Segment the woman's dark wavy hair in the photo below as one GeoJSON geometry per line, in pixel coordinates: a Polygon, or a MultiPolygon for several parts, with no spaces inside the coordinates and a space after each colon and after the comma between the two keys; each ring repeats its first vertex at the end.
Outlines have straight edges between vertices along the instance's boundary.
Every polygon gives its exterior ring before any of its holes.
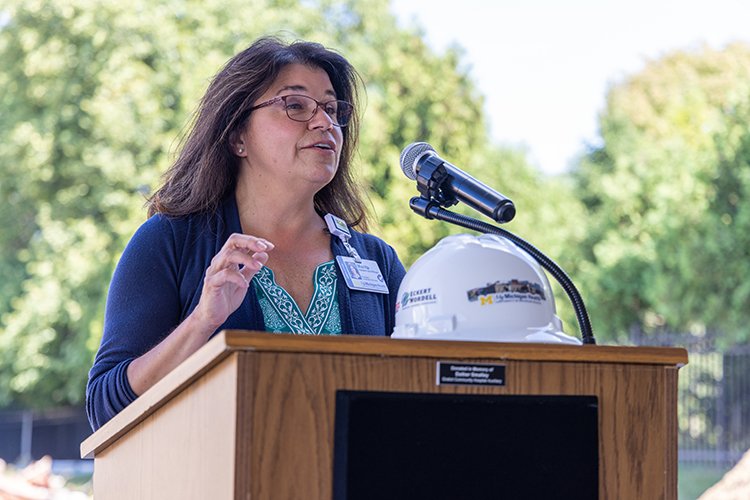
{"type": "Polygon", "coordinates": [[[223,198],[235,189],[240,161],[233,151],[232,142],[247,124],[253,104],[267,91],[285,66],[298,63],[322,69],[328,74],[338,99],[354,104],[355,112],[347,126],[343,128],[343,143],[338,169],[332,181],[314,196],[315,207],[319,212],[336,214],[352,226],[367,230],[367,215],[364,203],[351,171],[351,160],[357,144],[359,127],[358,104],[358,85],[361,80],[352,65],[342,56],[317,43],[298,41],[288,44],[274,37],[263,37],[228,61],[211,82],[194,116],[193,124],[182,142],[183,146],[175,162],[164,175],[164,183],[147,201],[149,216],[158,213],[176,217],[197,213],[214,213],[223,198]]]}

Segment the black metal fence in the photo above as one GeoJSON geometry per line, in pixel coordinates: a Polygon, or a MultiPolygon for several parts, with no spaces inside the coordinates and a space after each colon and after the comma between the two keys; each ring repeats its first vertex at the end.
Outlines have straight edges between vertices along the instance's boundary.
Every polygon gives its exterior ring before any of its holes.
{"type": "Polygon", "coordinates": [[[22,410],[16,411],[10,410],[0,411],[0,457],[7,462],[24,465],[45,455],[49,455],[58,460],[80,460],[80,444],[91,432],[84,409],[73,407],[42,411],[22,410]]]}
{"type": "Polygon", "coordinates": [[[721,348],[712,334],[698,337],[687,334],[663,333],[655,336],[632,335],[631,339],[635,345],[652,345],[685,347],[688,352],[690,362],[679,371],[678,416],[679,435],[678,440],[680,462],[710,465],[727,468],[733,466],[750,447],[750,345],[737,345],[721,348]]]}

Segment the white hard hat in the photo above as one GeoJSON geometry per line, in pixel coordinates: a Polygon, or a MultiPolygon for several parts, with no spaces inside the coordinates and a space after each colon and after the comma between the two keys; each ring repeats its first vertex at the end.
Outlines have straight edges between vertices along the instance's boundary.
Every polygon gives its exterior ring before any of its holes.
{"type": "Polygon", "coordinates": [[[580,345],[581,341],[564,333],[556,311],[553,294],[547,277],[536,260],[513,243],[497,235],[474,236],[463,234],[445,237],[416,261],[406,275],[399,289],[393,338],[404,338],[559,343],[580,345]]]}

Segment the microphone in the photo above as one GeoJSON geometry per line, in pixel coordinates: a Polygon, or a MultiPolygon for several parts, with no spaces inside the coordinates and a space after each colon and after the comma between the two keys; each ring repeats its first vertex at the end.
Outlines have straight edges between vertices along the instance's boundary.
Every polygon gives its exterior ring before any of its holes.
{"type": "Polygon", "coordinates": [[[429,191],[434,187],[436,174],[442,197],[439,201],[446,206],[454,204],[459,200],[483,214],[500,223],[510,222],[515,217],[515,207],[512,201],[504,196],[448,162],[439,157],[432,146],[424,142],[415,142],[403,149],[400,158],[401,169],[408,178],[417,181],[420,191],[424,196],[423,187],[429,191]],[[419,173],[423,168],[427,174],[427,178],[419,173]]]}

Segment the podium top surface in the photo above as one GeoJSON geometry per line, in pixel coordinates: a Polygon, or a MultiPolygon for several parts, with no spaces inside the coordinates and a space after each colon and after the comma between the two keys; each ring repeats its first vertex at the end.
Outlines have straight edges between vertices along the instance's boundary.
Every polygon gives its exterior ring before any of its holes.
{"type": "Polygon", "coordinates": [[[514,360],[548,362],[604,363],[654,365],[678,368],[688,363],[686,349],[671,347],[638,347],[585,345],[581,346],[556,344],[394,339],[382,337],[348,335],[336,336],[322,336],[279,334],[238,330],[227,330],[219,333],[205,345],[88,438],[81,445],[81,457],[90,458],[110,445],[191,383],[234,352],[285,352],[303,354],[327,354],[388,357],[417,357],[450,360],[488,360],[497,361],[514,360]]]}
{"type": "Polygon", "coordinates": [[[542,343],[514,343],[467,341],[395,339],[384,337],[362,336],[353,335],[325,336],[271,334],[238,330],[228,330],[220,333],[212,342],[219,338],[227,350],[267,351],[272,352],[300,352],[342,354],[447,358],[543,361],[570,361],[600,363],[651,364],[681,366],[687,363],[687,353],[684,348],[666,347],[646,347],[548,344],[542,343]]]}

